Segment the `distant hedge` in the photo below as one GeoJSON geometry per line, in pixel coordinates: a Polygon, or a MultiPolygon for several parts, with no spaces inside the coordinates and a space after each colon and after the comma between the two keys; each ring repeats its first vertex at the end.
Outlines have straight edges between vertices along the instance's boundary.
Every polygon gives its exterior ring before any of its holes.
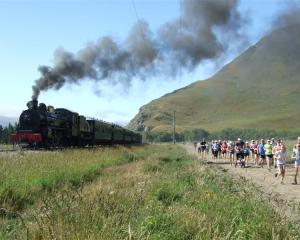
{"type": "MultiPolygon", "coordinates": [[[[195,129],[187,131],[180,133],[176,133],[175,137],[177,142],[186,141],[196,141],[200,140],[204,138],[208,140],[220,139],[222,140],[226,139],[230,140],[234,140],[240,137],[240,138],[249,140],[252,139],[260,139],[262,138],[267,139],[272,138],[279,139],[277,138],[291,139],[295,139],[300,135],[300,131],[277,130],[263,129],[234,129],[228,128],[220,131],[214,132],[209,132],[204,129],[195,129]]],[[[149,132],[146,136],[147,141],[152,142],[171,142],[173,139],[173,133],[169,132],[149,132]]]]}

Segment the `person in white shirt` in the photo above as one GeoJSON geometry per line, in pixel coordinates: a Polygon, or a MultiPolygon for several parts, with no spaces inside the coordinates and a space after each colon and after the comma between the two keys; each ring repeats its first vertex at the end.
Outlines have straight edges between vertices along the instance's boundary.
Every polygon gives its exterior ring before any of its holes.
{"type": "Polygon", "coordinates": [[[283,184],[283,182],[285,175],[285,167],[287,155],[287,153],[285,145],[284,146],[282,142],[280,149],[279,147],[275,153],[275,156],[277,160],[278,171],[279,172],[275,174],[275,177],[280,176],[281,176],[281,184],[283,184]]]}

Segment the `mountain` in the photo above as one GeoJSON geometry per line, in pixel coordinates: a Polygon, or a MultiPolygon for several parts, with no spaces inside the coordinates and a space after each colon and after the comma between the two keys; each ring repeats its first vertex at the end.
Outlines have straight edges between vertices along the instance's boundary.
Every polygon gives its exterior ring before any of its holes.
{"type": "Polygon", "coordinates": [[[12,117],[0,116],[0,125],[3,126],[8,126],[8,125],[10,122],[13,126],[18,120],[18,119],[14,117],[12,117]]]}
{"type": "Polygon", "coordinates": [[[155,131],[169,131],[172,127],[172,119],[173,111],[176,110],[176,127],[178,131],[200,128],[213,131],[230,128],[287,129],[300,129],[300,56],[300,25],[295,25],[274,31],[265,37],[234,60],[225,66],[217,73],[209,79],[196,82],[186,87],[172,92],[141,107],[138,114],[130,121],[128,128],[141,130],[146,126],[155,131]]]}

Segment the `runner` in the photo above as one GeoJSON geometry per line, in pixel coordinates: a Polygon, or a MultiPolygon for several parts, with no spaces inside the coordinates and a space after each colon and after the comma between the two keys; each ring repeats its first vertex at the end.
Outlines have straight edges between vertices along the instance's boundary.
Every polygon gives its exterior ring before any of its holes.
{"type": "Polygon", "coordinates": [[[262,167],[262,169],[266,158],[265,156],[265,152],[264,147],[265,143],[264,139],[261,139],[261,142],[258,146],[258,152],[260,159],[258,165],[262,167]]]}
{"type": "Polygon", "coordinates": [[[271,171],[271,167],[273,158],[273,154],[272,149],[273,147],[271,143],[271,140],[267,140],[267,144],[264,145],[264,149],[267,162],[268,171],[270,172],[271,171]]]}
{"type": "Polygon", "coordinates": [[[220,139],[218,142],[219,149],[218,150],[218,158],[222,159],[220,158],[222,158],[221,152],[221,148],[222,142],[220,139]]]}
{"type": "Polygon", "coordinates": [[[258,145],[258,140],[256,140],[253,146],[254,158],[254,163],[257,167],[258,164],[259,158],[258,148],[259,144],[258,145]]]}
{"type": "Polygon", "coordinates": [[[209,149],[210,145],[209,147],[209,142],[207,142],[206,147],[206,154],[208,157],[209,153],[209,149]]]}
{"type": "Polygon", "coordinates": [[[236,156],[235,167],[237,166],[238,162],[241,164],[241,167],[244,166],[244,143],[239,137],[238,140],[235,145],[235,150],[236,156]]]}
{"type": "Polygon", "coordinates": [[[201,148],[201,157],[202,159],[206,158],[206,153],[207,141],[206,143],[205,138],[203,138],[200,144],[201,148]]]}
{"type": "Polygon", "coordinates": [[[297,184],[298,169],[300,168],[300,144],[299,142],[296,146],[296,150],[295,148],[293,152],[294,153],[295,159],[295,170],[294,183],[292,184],[297,184]]]}
{"type": "Polygon", "coordinates": [[[275,145],[277,144],[274,138],[271,138],[271,143],[273,146],[277,146],[275,145]]]}
{"type": "Polygon", "coordinates": [[[211,143],[210,147],[211,145],[211,152],[212,158],[214,156],[213,149],[213,145],[215,142],[215,140],[212,140],[211,143]]]}
{"type": "Polygon", "coordinates": [[[277,143],[275,147],[273,147],[272,153],[273,151],[274,165],[275,169],[277,166],[277,156],[276,158],[275,153],[281,149],[281,146],[282,142],[280,138],[279,140],[278,138],[277,143]]]}
{"type": "Polygon", "coordinates": [[[225,142],[224,140],[221,146],[221,150],[222,158],[226,159],[227,149],[228,148],[226,140],[225,142]]]}
{"type": "Polygon", "coordinates": [[[285,175],[285,166],[287,154],[285,145],[281,144],[281,148],[276,151],[275,155],[277,160],[278,172],[279,173],[275,173],[275,177],[280,176],[281,176],[281,184],[283,184],[283,182],[285,175]]]}
{"type": "Polygon", "coordinates": [[[244,152],[245,164],[247,167],[250,155],[251,150],[250,152],[250,146],[248,142],[245,143],[244,152]]]}
{"type": "Polygon", "coordinates": [[[255,163],[254,156],[254,150],[255,140],[251,140],[250,146],[251,156],[252,161],[255,163]]]}
{"type": "Polygon", "coordinates": [[[230,166],[231,164],[231,167],[234,161],[235,145],[235,143],[231,141],[229,141],[228,147],[227,149],[229,153],[230,166]]]}
{"type": "Polygon", "coordinates": [[[272,149],[273,159],[272,158],[274,168],[276,168],[277,164],[276,166],[276,161],[274,157],[275,152],[274,148],[276,148],[277,144],[277,143],[273,137],[271,140],[272,149]]]}
{"type": "Polygon", "coordinates": [[[212,150],[213,158],[215,161],[216,162],[217,157],[218,159],[219,145],[217,139],[212,145],[212,150]]]}
{"type": "Polygon", "coordinates": [[[280,142],[278,145],[278,141],[280,141],[280,139],[278,139],[276,143],[275,140],[272,144],[273,148],[272,147],[273,161],[273,165],[275,169],[277,166],[277,161],[275,157],[275,154],[277,150],[277,147],[280,146],[280,142]]]}

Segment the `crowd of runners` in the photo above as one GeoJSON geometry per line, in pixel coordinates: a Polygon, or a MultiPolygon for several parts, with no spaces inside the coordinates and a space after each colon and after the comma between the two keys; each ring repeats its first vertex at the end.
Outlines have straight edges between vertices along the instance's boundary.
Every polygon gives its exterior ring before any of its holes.
{"type": "MultiPolygon", "coordinates": [[[[262,168],[266,165],[270,173],[272,167],[277,168],[279,172],[275,173],[275,177],[281,176],[281,183],[283,183],[285,175],[286,162],[288,157],[288,153],[285,143],[280,139],[276,140],[273,138],[267,140],[261,139],[259,142],[258,140],[244,141],[238,137],[237,141],[219,140],[214,140],[210,142],[206,141],[203,137],[202,141],[193,143],[196,151],[197,151],[201,159],[207,159],[211,153],[212,159],[216,162],[220,159],[227,159],[231,165],[236,167],[239,166],[243,168],[253,165],[262,168]]],[[[300,136],[295,144],[291,156],[294,160],[295,170],[294,180],[293,184],[297,184],[298,169],[300,168],[300,136]]]]}

